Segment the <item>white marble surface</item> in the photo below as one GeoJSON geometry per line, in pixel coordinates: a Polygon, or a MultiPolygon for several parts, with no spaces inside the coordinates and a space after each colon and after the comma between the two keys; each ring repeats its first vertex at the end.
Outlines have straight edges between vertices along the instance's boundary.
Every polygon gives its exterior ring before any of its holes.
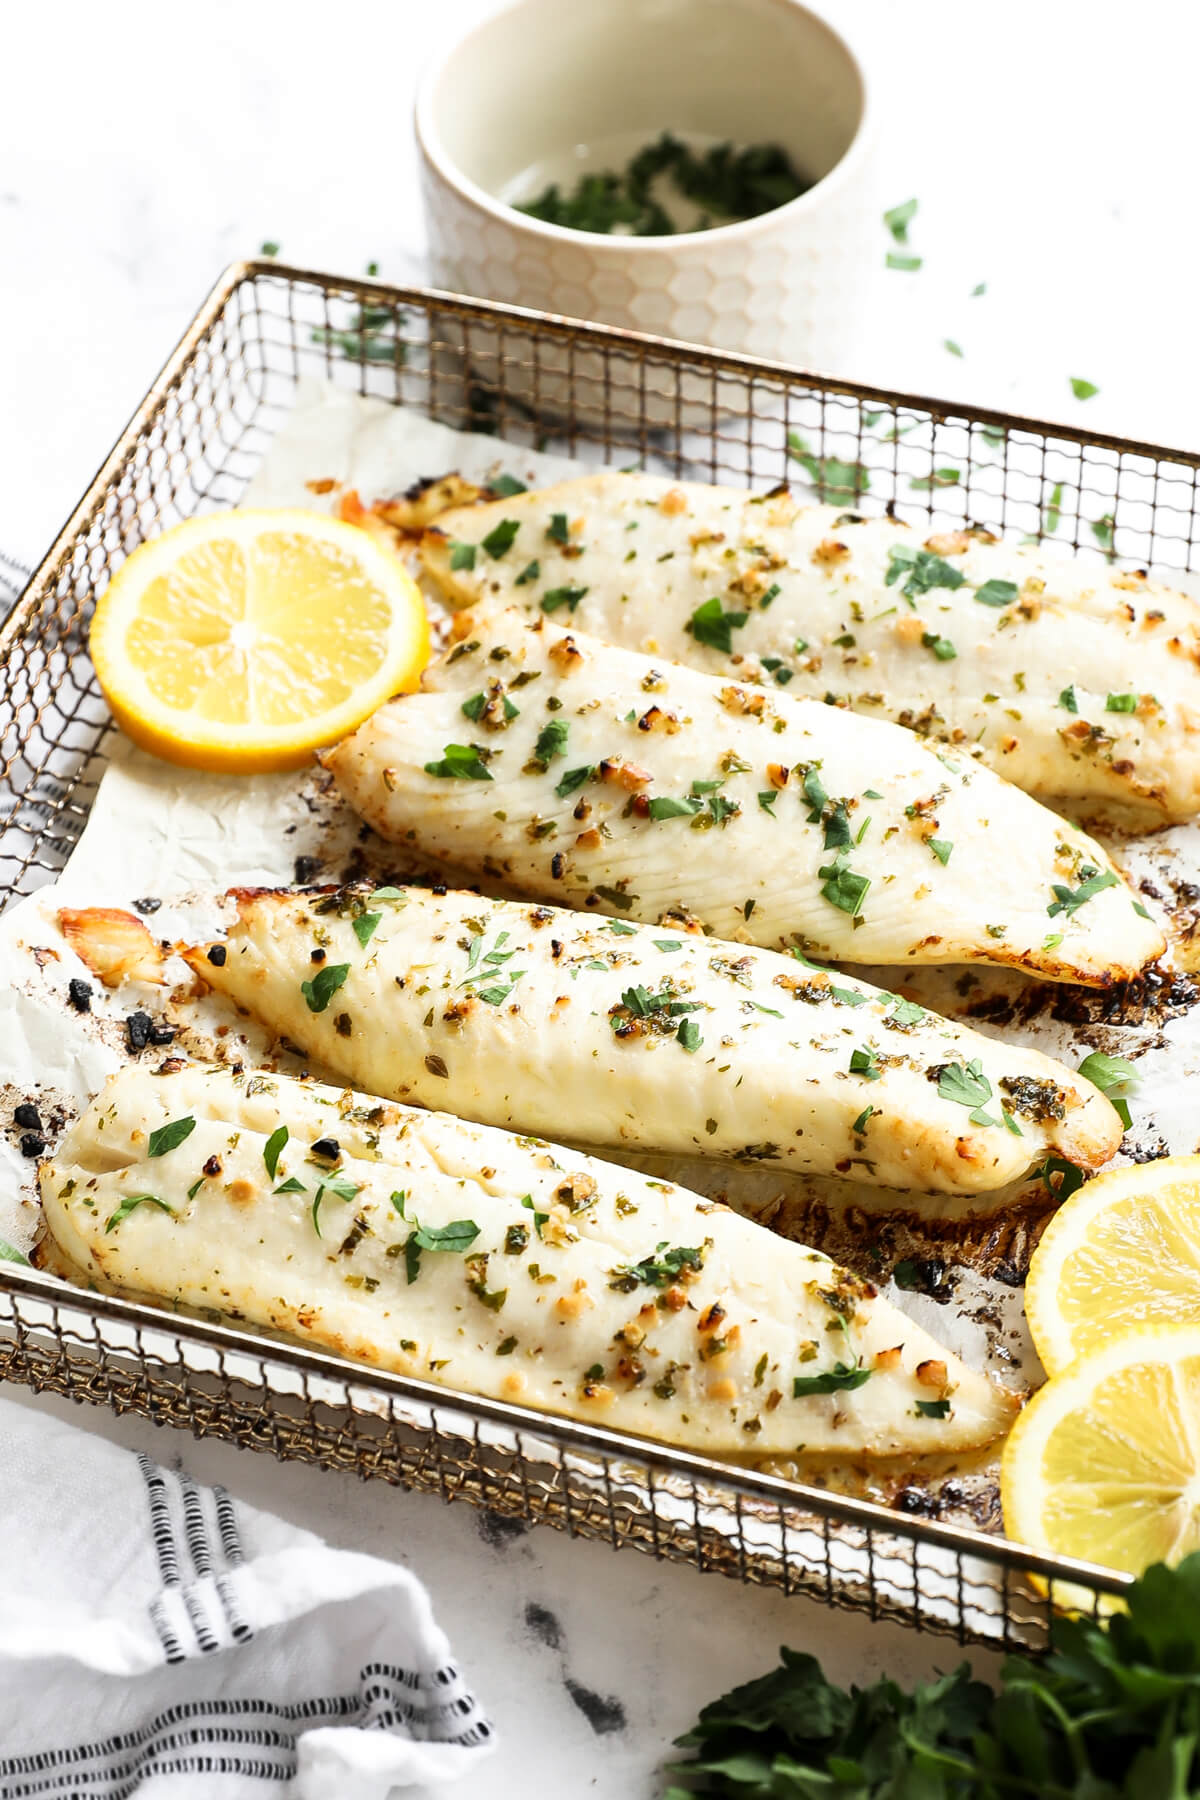
{"type": "MultiPolygon", "coordinates": [[[[482,0],[368,0],[333,13],[313,0],[211,0],[205,8],[127,0],[118,9],[47,0],[6,17],[0,112],[0,547],[32,562],[67,513],[222,264],[276,238],[290,261],[355,272],[377,257],[387,277],[418,278],[423,240],[408,119],[415,71],[439,38],[479,14],[482,0]]],[[[1196,238],[1190,226],[1200,9],[1165,0],[1090,5],[1013,0],[1003,8],[945,0],[829,0],[871,54],[894,202],[920,197],[911,241],[927,264],[915,277],[884,270],[885,231],[871,285],[871,324],[845,374],[1187,446],[1195,440],[1199,376],[1195,345],[1196,238]],[[1098,382],[1102,392],[1083,407],[1069,394],[1072,374],[1098,382]]],[[[781,1641],[818,1650],[841,1678],[866,1678],[884,1665],[909,1679],[956,1660],[954,1647],[600,1547],[541,1530],[489,1541],[473,1510],[328,1475],[40,1397],[29,1401],[164,1458],[184,1455],[192,1469],[343,1542],[411,1561],[430,1584],[438,1611],[501,1728],[502,1747],[478,1787],[496,1800],[534,1792],[650,1800],[663,1747],[709,1696],[767,1666],[781,1641]],[[617,1703],[594,1729],[566,1683],[617,1703]],[[530,1606],[559,1621],[555,1636],[530,1606]]]]}

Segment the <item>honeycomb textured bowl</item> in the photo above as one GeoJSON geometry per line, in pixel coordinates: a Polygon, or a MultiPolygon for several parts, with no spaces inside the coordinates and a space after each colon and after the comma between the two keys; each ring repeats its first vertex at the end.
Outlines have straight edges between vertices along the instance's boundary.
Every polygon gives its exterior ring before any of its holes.
{"type": "Polygon", "coordinates": [[[416,126],[434,280],[449,290],[814,368],[837,369],[855,324],[863,268],[882,253],[867,81],[857,55],[817,12],[795,0],[570,0],[518,0],[456,45],[423,79],[417,102],[416,126]],[[573,146],[638,135],[647,143],[667,128],[741,143],[779,142],[816,184],[796,201],[738,224],[666,237],[636,238],[574,232],[523,215],[498,197],[520,186],[521,173],[573,146]]]}

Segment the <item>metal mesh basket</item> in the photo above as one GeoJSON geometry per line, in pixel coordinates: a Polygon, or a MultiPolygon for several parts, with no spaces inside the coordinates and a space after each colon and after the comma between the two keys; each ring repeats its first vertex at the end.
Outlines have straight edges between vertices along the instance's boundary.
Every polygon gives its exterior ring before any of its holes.
{"type": "MultiPolygon", "coordinates": [[[[111,724],[86,655],[88,612],[113,570],[138,543],[188,515],[237,503],[308,372],[459,427],[604,462],[763,488],[800,474],[827,500],[871,511],[896,501],[948,530],[970,521],[1180,573],[1196,562],[1199,457],[793,373],[772,365],[462,299],[255,263],[234,266],[214,289],[0,632],[0,892],[4,904],[53,878],[72,850],[89,812],[111,724]]],[[[1057,1596],[1088,1608],[1125,1586],[1124,1578],[972,1532],[636,1440],[339,1362],[329,1356],[62,1285],[7,1263],[0,1274],[0,1376],[256,1448],[425,1490],[728,1575],[995,1647],[1042,1647],[1057,1596]]]]}

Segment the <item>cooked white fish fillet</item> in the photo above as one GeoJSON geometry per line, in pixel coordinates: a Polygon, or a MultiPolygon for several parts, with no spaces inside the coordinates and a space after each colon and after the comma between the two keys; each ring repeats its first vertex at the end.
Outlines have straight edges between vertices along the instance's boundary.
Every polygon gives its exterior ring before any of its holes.
{"type": "Polygon", "coordinates": [[[720,1455],[830,1449],[876,1454],[960,1448],[990,1441],[1010,1424],[1016,1399],[969,1369],[854,1275],[696,1195],[551,1145],[295,1079],[187,1065],[159,1076],[132,1065],[111,1078],[39,1174],[48,1230],[72,1265],[120,1289],[243,1318],[393,1371],[720,1455]]]}
{"type": "Polygon", "coordinates": [[[948,532],[925,540],[901,522],[800,503],[784,491],[767,496],[614,471],[442,515],[423,540],[423,560],[452,605],[518,602],[531,612],[543,608],[608,641],[745,681],[777,683],[898,724],[982,759],[1019,786],[1037,794],[1112,798],[1180,821],[1200,810],[1200,609],[1190,596],[1127,571],[1103,567],[1038,546],[1015,547],[981,530],[948,532]]]}
{"type": "Polygon", "coordinates": [[[969,1193],[1002,1186],[1051,1153],[1097,1168],[1119,1147],[1122,1129],[1116,1110],[1093,1085],[1036,1051],[1010,1047],[878,989],[797,963],[795,958],[703,937],[458,892],[388,888],[316,894],[244,889],[237,894],[239,917],[225,941],[185,953],[208,984],[355,1087],[496,1125],[600,1146],[640,1147],[845,1174],[886,1186],[969,1193]]]}
{"type": "Polygon", "coordinates": [[[786,693],[731,682],[622,650],[508,609],[476,620],[471,635],[425,672],[422,692],[392,701],[325,757],[344,796],[383,836],[536,897],[652,922],[679,911],[716,935],[774,947],[790,942],[822,958],[882,965],[980,960],[1014,965],[1043,977],[1101,986],[1130,977],[1165,948],[1161,933],[1095,841],[968,757],[935,751],[910,732],[786,693]]]}

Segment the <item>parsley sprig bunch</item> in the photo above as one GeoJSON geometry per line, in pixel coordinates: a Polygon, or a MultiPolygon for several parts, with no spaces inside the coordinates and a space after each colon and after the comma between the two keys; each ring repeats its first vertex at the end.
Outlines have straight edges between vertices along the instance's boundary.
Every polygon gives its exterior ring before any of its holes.
{"type": "Polygon", "coordinates": [[[849,1692],[828,1682],[816,1658],[783,1649],[782,1666],[711,1703],[679,1744],[697,1754],[671,1769],[687,1783],[669,1787],[663,1800],[701,1794],[732,1800],[1093,1800],[1186,1800],[1200,1794],[1200,1556],[1197,1552],[1173,1570],[1155,1565],[1128,1592],[1128,1611],[1103,1627],[1081,1618],[1055,1621],[1051,1654],[1042,1662],[1011,1658],[1003,1667],[998,1691],[972,1677],[969,1666],[906,1691],[890,1678],[849,1692]]]}

